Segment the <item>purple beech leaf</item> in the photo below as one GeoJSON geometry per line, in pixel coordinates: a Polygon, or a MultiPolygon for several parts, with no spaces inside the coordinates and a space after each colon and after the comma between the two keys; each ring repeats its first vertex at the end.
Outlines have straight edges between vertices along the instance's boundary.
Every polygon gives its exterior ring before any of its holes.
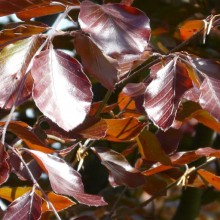
{"type": "Polygon", "coordinates": [[[16,220],[20,219],[25,220],[36,220],[40,219],[42,213],[41,211],[41,207],[42,201],[41,197],[36,194],[35,192],[29,191],[23,195],[12,202],[9,206],[3,218],[3,220],[16,220]]]}
{"type": "Polygon", "coordinates": [[[152,79],[147,87],[145,92],[144,103],[144,107],[149,117],[154,123],[156,125],[163,130],[167,130],[172,124],[174,120],[180,103],[182,98],[186,91],[192,88],[192,82],[188,75],[188,71],[184,64],[177,62],[173,60],[168,60],[164,66],[162,63],[155,64],[151,70],[152,79]]]}
{"type": "Polygon", "coordinates": [[[79,23],[83,31],[90,34],[92,39],[101,49],[104,53],[110,56],[117,58],[122,55],[129,54],[139,54],[143,52],[147,47],[150,36],[150,31],[149,18],[141,11],[133,7],[121,4],[109,4],[99,5],[87,0],[81,3],[79,18],[79,23]]]}
{"type": "Polygon", "coordinates": [[[83,72],[81,66],[77,60],[64,53],[60,51],[55,50],[51,47],[46,50],[41,52],[34,62],[31,72],[34,79],[33,98],[35,102],[38,107],[43,113],[46,116],[56,123],[62,128],[67,131],[71,130],[77,126],[82,123],[86,116],[89,111],[92,99],[91,84],[89,80],[83,72]]]}
{"type": "Polygon", "coordinates": [[[96,45],[92,40],[92,39],[87,36],[81,34],[77,34],[75,39],[74,41],[74,45],[77,52],[81,58],[83,67],[85,70],[87,72],[96,78],[102,85],[108,89],[113,90],[114,90],[114,86],[118,81],[119,80],[117,66],[118,65],[116,61],[112,58],[103,54],[102,52],[96,45]]]}
{"type": "MultiPolygon", "coordinates": [[[[36,52],[41,43],[37,35],[29,38],[15,42],[4,47],[0,53],[0,82],[1,80],[0,89],[0,107],[10,108],[14,103],[19,90],[19,86],[21,85],[25,73],[32,58],[36,52]]],[[[32,81],[30,77],[27,77],[24,87],[20,94],[18,99],[16,105],[19,105],[31,96],[32,85],[32,81]]]]}
{"type": "Polygon", "coordinates": [[[145,182],[143,175],[136,169],[129,164],[125,157],[121,154],[117,152],[104,147],[94,147],[96,148],[92,148],[92,149],[98,156],[101,160],[103,165],[109,170],[110,174],[110,182],[114,187],[120,185],[125,185],[129,187],[137,187],[144,184],[145,182]]]}
{"type": "Polygon", "coordinates": [[[79,203],[82,203],[87,205],[96,206],[102,206],[107,204],[103,199],[101,196],[86,194],[84,191],[84,189],[80,174],[71,167],[62,159],[56,156],[48,154],[43,153],[39,151],[31,150],[25,150],[28,152],[35,158],[44,171],[48,174],[51,186],[54,192],[74,197],[79,203]]]}
{"type": "Polygon", "coordinates": [[[220,121],[220,80],[218,80],[218,79],[206,76],[206,77],[202,84],[200,88],[201,94],[199,100],[199,102],[202,108],[206,110],[219,121],[220,121]]]}
{"type": "Polygon", "coordinates": [[[4,147],[0,142],[0,185],[1,185],[6,182],[9,176],[10,170],[10,169],[7,159],[8,159],[8,155],[6,151],[5,153],[4,147]]]}
{"type": "Polygon", "coordinates": [[[146,87],[145,83],[141,82],[139,83],[129,83],[123,88],[122,93],[123,93],[128,96],[131,97],[135,97],[143,95],[145,93],[146,87]]]}

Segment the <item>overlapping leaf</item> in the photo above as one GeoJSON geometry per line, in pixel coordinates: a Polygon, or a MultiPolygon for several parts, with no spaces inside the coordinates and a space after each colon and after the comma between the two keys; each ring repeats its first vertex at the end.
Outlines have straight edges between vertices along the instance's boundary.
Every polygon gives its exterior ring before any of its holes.
{"type": "Polygon", "coordinates": [[[103,54],[102,52],[88,36],[78,34],[75,39],[74,42],[75,48],[77,52],[80,56],[82,60],[82,64],[86,72],[87,72],[97,78],[102,85],[111,90],[115,89],[114,88],[115,83],[117,83],[119,79],[118,75],[117,64],[116,60],[115,60],[110,57],[103,54]]]}
{"type": "Polygon", "coordinates": [[[134,139],[141,131],[145,125],[137,120],[138,119],[131,117],[127,117],[129,118],[119,119],[105,119],[106,122],[108,126],[108,128],[105,139],[108,140],[117,142],[126,141],[130,141],[134,139]]]}
{"type": "Polygon", "coordinates": [[[41,52],[39,56],[35,59],[34,64],[32,70],[32,75],[34,79],[33,97],[35,102],[38,107],[43,113],[46,116],[56,123],[62,128],[67,131],[71,130],[77,126],[82,123],[86,116],[89,111],[92,99],[92,95],[91,86],[90,82],[86,76],[83,72],[81,66],[75,59],[64,53],[60,51],[56,51],[51,47],[46,50],[41,52]]]}
{"type": "Polygon", "coordinates": [[[150,31],[149,20],[147,16],[141,11],[133,7],[121,4],[110,4],[98,5],[86,0],[82,2],[80,11],[79,20],[80,25],[83,31],[89,33],[94,41],[102,50],[106,54],[115,57],[125,54],[137,54],[142,53],[146,49],[150,35],[150,31]]]}
{"type": "Polygon", "coordinates": [[[9,176],[10,170],[10,168],[7,160],[8,158],[8,154],[5,152],[4,147],[0,142],[0,185],[6,182],[9,176]]]}
{"type": "MultiPolygon", "coordinates": [[[[29,187],[4,187],[0,188],[0,197],[11,202],[20,197],[31,190],[33,188],[29,187]]],[[[56,194],[53,192],[44,192],[48,195],[47,196],[51,202],[54,206],[57,211],[60,211],[69,207],[75,204],[73,201],[72,201],[67,197],[60,195],[56,194]]],[[[43,213],[47,211],[51,211],[51,209],[48,205],[46,201],[43,201],[42,206],[42,213],[43,213]]],[[[43,198],[41,191],[37,190],[35,190],[35,194],[36,193],[43,198]]]]}
{"type": "Polygon", "coordinates": [[[84,192],[83,185],[80,174],[71,167],[62,159],[56,156],[51,155],[43,153],[38,151],[30,150],[25,150],[32,154],[33,157],[37,160],[39,164],[46,173],[48,174],[51,186],[55,193],[62,194],[74,197],[78,202],[82,203],[87,205],[98,206],[106,205],[106,203],[101,196],[87,194],[84,192]]]}
{"type": "Polygon", "coordinates": [[[139,150],[143,158],[144,158],[149,161],[154,162],[161,162],[162,164],[169,165],[171,164],[170,158],[166,155],[164,151],[161,147],[161,145],[159,141],[155,135],[149,131],[148,132],[145,128],[136,139],[138,144],[139,150]]]}
{"type": "Polygon", "coordinates": [[[165,63],[165,66],[161,63],[155,64],[151,70],[152,79],[146,89],[145,94],[144,107],[150,119],[159,127],[164,130],[167,130],[172,124],[175,118],[179,104],[180,104],[181,99],[186,91],[193,87],[192,82],[188,75],[188,72],[184,64],[177,62],[174,60],[170,60],[165,63]]]}
{"type": "Polygon", "coordinates": [[[12,23],[4,27],[4,28],[0,33],[0,47],[6,46],[5,45],[13,42],[23,38],[30,37],[35,34],[41,33],[47,30],[48,28],[46,25],[39,22],[36,22],[31,21],[27,22],[24,22],[12,23]]]}
{"type": "Polygon", "coordinates": [[[125,185],[131,187],[137,187],[144,184],[145,181],[142,174],[136,169],[131,166],[123,155],[117,152],[104,147],[96,147],[91,149],[98,155],[101,160],[103,165],[108,169],[111,175],[110,178],[110,183],[114,186],[121,185],[125,185]]]}
{"type": "Polygon", "coordinates": [[[19,87],[22,82],[25,73],[32,58],[36,52],[41,43],[38,37],[34,36],[32,37],[18,41],[12,44],[7,45],[0,53],[0,82],[1,80],[0,89],[0,107],[4,107],[9,108],[13,105],[15,101],[17,105],[29,98],[31,94],[32,85],[32,81],[30,78],[26,79],[26,82],[23,88],[19,94],[19,87]],[[20,94],[19,96],[16,102],[16,95],[20,94]]]}
{"type": "MultiPolygon", "coordinates": [[[[12,121],[9,123],[8,130],[13,133],[17,136],[31,149],[38,150],[46,153],[50,153],[54,152],[54,151],[46,146],[31,130],[31,129],[26,123],[18,121],[12,121]]],[[[5,122],[0,122],[0,126],[4,126],[5,124],[5,122]]]]}
{"type": "Polygon", "coordinates": [[[28,219],[26,220],[31,219],[36,220],[40,219],[41,213],[41,208],[42,200],[40,196],[39,196],[34,192],[28,191],[30,192],[28,192],[11,203],[9,207],[8,207],[5,216],[4,214],[3,220],[7,220],[28,219]]]}

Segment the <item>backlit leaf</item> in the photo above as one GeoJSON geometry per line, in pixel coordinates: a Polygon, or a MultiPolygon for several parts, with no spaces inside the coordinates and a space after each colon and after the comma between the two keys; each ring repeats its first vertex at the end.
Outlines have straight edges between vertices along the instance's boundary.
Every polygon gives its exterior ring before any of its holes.
{"type": "Polygon", "coordinates": [[[198,174],[202,176],[206,181],[212,185],[215,189],[220,190],[220,177],[215,175],[216,174],[214,174],[203,169],[199,169],[197,172],[198,172],[198,174]]]}
{"type": "Polygon", "coordinates": [[[180,103],[182,98],[186,91],[192,88],[192,82],[188,75],[188,71],[184,64],[177,62],[173,60],[170,60],[163,65],[162,63],[155,64],[151,70],[152,80],[148,86],[147,86],[145,94],[144,107],[149,117],[154,123],[156,125],[163,130],[167,130],[172,124],[174,120],[180,103]]]}
{"type": "Polygon", "coordinates": [[[95,44],[90,38],[84,35],[80,35],[78,34],[75,39],[74,42],[75,48],[77,52],[80,56],[82,60],[82,65],[86,72],[87,72],[96,78],[97,78],[100,83],[107,88],[111,90],[114,90],[114,86],[118,81],[119,80],[118,75],[117,64],[116,60],[112,59],[112,58],[105,55],[102,52],[95,44]]]}
{"type": "Polygon", "coordinates": [[[136,139],[138,144],[139,150],[142,156],[143,157],[147,160],[153,162],[161,162],[162,164],[169,165],[171,164],[170,158],[166,155],[163,149],[162,149],[159,141],[155,135],[146,129],[144,129],[136,139]]]}
{"type": "MultiPolygon", "coordinates": [[[[54,192],[51,192],[47,193],[47,196],[51,202],[54,206],[57,211],[61,211],[75,204],[72,200],[67,197],[66,197],[62,195],[55,194],[54,192]]],[[[48,207],[48,205],[46,201],[44,201],[42,205],[42,211],[43,213],[47,211],[52,211],[50,207],[48,207]]]]}
{"type": "Polygon", "coordinates": [[[131,187],[137,187],[144,184],[145,181],[142,174],[136,169],[131,166],[123,155],[117,152],[104,147],[94,147],[93,150],[99,157],[101,159],[102,163],[109,171],[113,180],[113,181],[109,182],[114,186],[121,185],[125,185],[131,187]]]}
{"type": "Polygon", "coordinates": [[[140,133],[144,126],[144,124],[140,122],[135,118],[131,117],[123,119],[105,119],[106,122],[108,126],[108,128],[105,139],[108,140],[117,142],[126,141],[130,141],[132,140],[140,133]]]}
{"type": "Polygon", "coordinates": [[[62,159],[56,156],[42,153],[42,152],[31,150],[25,150],[28,152],[32,154],[32,155],[37,161],[44,171],[48,174],[51,186],[55,193],[62,194],[74,197],[78,202],[82,203],[87,205],[98,206],[106,205],[106,203],[101,196],[87,194],[84,192],[83,185],[81,178],[81,175],[71,167],[62,159]]]}
{"type": "Polygon", "coordinates": [[[101,48],[104,53],[113,57],[117,57],[124,54],[137,54],[141,53],[146,49],[150,35],[150,31],[149,20],[147,16],[141,11],[133,7],[125,5],[119,4],[109,4],[99,5],[86,0],[81,3],[81,6],[79,18],[79,22],[82,30],[90,34],[92,39],[101,48]]]}
{"type": "Polygon", "coordinates": [[[182,40],[184,41],[187,40],[202,29],[204,26],[204,21],[202,20],[190,20],[185,22],[184,23],[184,24],[180,26],[179,30],[180,34],[181,41],[182,40]]]}
{"type": "Polygon", "coordinates": [[[90,82],[86,76],[83,72],[81,66],[75,59],[64,53],[60,51],[56,51],[52,47],[40,53],[40,55],[35,59],[31,73],[34,79],[33,97],[35,102],[38,107],[43,113],[46,116],[56,123],[62,128],[67,131],[71,130],[77,126],[82,123],[86,116],[89,111],[92,99],[92,95],[91,86],[90,82]]]}
{"type": "MultiPolygon", "coordinates": [[[[10,108],[14,103],[19,90],[19,87],[22,82],[24,75],[33,56],[36,52],[41,43],[37,36],[32,37],[18,41],[12,44],[7,45],[0,53],[0,82],[1,80],[0,89],[0,107],[10,108]]],[[[18,105],[30,97],[31,93],[32,85],[32,79],[27,79],[23,89],[16,103],[14,104],[18,105]]]]}
{"type": "MultiPolygon", "coordinates": [[[[51,153],[55,151],[51,149],[46,146],[31,130],[31,129],[26,123],[18,121],[12,121],[9,123],[8,130],[13,133],[17,136],[31,149],[38,150],[47,153],[51,153]]],[[[4,126],[5,124],[5,122],[0,122],[0,126],[4,126]]]]}
{"type": "Polygon", "coordinates": [[[35,34],[41,33],[47,30],[48,28],[46,25],[38,22],[28,21],[30,22],[23,23],[25,22],[12,23],[4,27],[4,28],[0,33],[0,47],[4,46],[5,45],[26,37],[30,37],[35,34]]]}
{"type": "Polygon", "coordinates": [[[40,196],[39,196],[34,192],[28,191],[30,192],[28,192],[11,203],[7,209],[6,213],[3,218],[3,220],[18,220],[16,219],[30,220],[28,219],[36,220],[40,219],[41,213],[41,206],[42,200],[40,196]]]}

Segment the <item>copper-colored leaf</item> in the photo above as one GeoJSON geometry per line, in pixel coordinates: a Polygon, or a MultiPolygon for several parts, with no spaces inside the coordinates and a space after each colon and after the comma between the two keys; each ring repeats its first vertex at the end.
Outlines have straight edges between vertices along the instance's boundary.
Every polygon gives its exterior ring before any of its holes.
{"type": "Polygon", "coordinates": [[[19,88],[22,82],[24,75],[33,56],[36,52],[41,43],[37,35],[29,38],[15,42],[4,47],[0,53],[0,82],[1,80],[0,89],[0,107],[10,108],[14,103],[16,101],[15,105],[18,105],[30,97],[31,93],[32,85],[32,80],[26,80],[26,84],[24,85],[23,89],[20,94],[17,101],[16,100],[16,95],[18,94],[19,88]]]}
{"type": "Polygon", "coordinates": [[[125,185],[131,187],[137,187],[144,184],[144,180],[143,176],[138,170],[131,166],[123,155],[117,152],[104,147],[96,147],[91,149],[98,155],[101,160],[103,165],[109,170],[112,180],[109,182],[114,186],[121,185],[125,185]]]}
{"type": "Polygon", "coordinates": [[[82,64],[86,72],[87,72],[97,78],[100,83],[107,88],[111,90],[114,90],[114,86],[118,81],[119,80],[118,76],[117,63],[114,59],[103,54],[102,52],[96,45],[88,36],[82,35],[77,34],[75,39],[74,42],[75,48],[77,52],[80,56],[82,60],[82,64]]]}
{"type": "MultiPolygon", "coordinates": [[[[8,130],[13,133],[17,136],[31,149],[38,150],[47,153],[51,153],[55,151],[51,149],[46,146],[31,130],[31,126],[30,128],[26,123],[18,121],[12,121],[9,123],[8,130]]],[[[4,126],[5,124],[5,122],[0,122],[0,126],[4,126]]]]}
{"type": "Polygon", "coordinates": [[[27,220],[29,219],[36,220],[40,219],[41,213],[41,209],[42,199],[34,192],[29,191],[29,192],[18,198],[10,204],[3,218],[3,220],[15,220],[20,219],[27,220]]]}
{"type": "Polygon", "coordinates": [[[82,30],[90,34],[95,43],[100,47],[105,54],[115,57],[125,54],[137,54],[142,53],[146,49],[150,35],[150,31],[149,20],[147,16],[141,11],[133,7],[125,5],[119,4],[109,4],[99,5],[87,0],[81,3],[80,13],[79,18],[79,22],[82,30]]]}
{"type": "Polygon", "coordinates": [[[44,114],[46,116],[56,123],[62,128],[67,131],[71,130],[77,126],[82,123],[86,116],[89,111],[92,99],[92,94],[90,81],[83,72],[80,64],[75,59],[64,53],[60,51],[56,51],[51,46],[50,48],[40,53],[40,55],[35,59],[33,67],[31,72],[34,79],[33,97],[35,102],[38,107],[44,114]]]}
{"type": "Polygon", "coordinates": [[[5,152],[4,147],[0,142],[0,185],[6,182],[9,176],[10,170],[10,168],[7,160],[8,158],[8,154],[5,152]]]}
{"type": "Polygon", "coordinates": [[[30,37],[33,35],[41,33],[47,30],[48,28],[45,24],[38,22],[29,21],[24,23],[25,22],[12,23],[4,27],[4,28],[0,33],[0,47],[6,46],[5,45],[13,42],[23,38],[30,37]]]}
{"type": "Polygon", "coordinates": [[[197,171],[199,175],[200,175],[209,183],[215,188],[218,190],[220,190],[220,177],[215,175],[215,174],[212,173],[202,169],[200,169],[197,171]]]}
{"type": "Polygon", "coordinates": [[[165,165],[171,165],[171,161],[169,157],[165,154],[164,150],[162,149],[159,141],[155,135],[146,129],[144,129],[139,135],[136,139],[138,144],[139,150],[142,156],[143,157],[147,160],[153,162],[160,162],[165,165]]]}
{"type": "MultiPolygon", "coordinates": [[[[48,194],[47,192],[47,196],[51,202],[54,206],[57,211],[61,211],[75,204],[75,202],[74,202],[70,199],[69,198],[62,195],[55,194],[54,192],[49,192],[48,194]]],[[[44,201],[42,205],[42,211],[43,213],[47,211],[52,211],[50,207],[48,207],[48,205],[46,201],[44,201]]]]}
{"type": "Polygon", "coordinates": [[[183,64],[174,60],[170,60],[164,64],[161,62],[155,65],[151,69],[151,74],[152,79],[146,90],[145,95],[144,107],[149,117],[154,123],[156,125],[163,130],[167,130],[172,124],[174,120],[181,100],[186,91],[193,87],[192,82],[188,75],[187,67],[183,64]]]}
{"type": "Polygon", "coordinates": [[[105,139],[112,141],[120,142],[123,141],[130,141],[132,140],[140,133],[144,126],[144,124],[140,122],[135,118],[131,117],[123,119],[105,119],[106,122],[108,126],[108,128],[105,139]]]}
{"type": "Polygon", "coordinates": [[[180,34],[180,38],[184,41],[187,40],[199,31],[204,27],[204,21],[202,20],[191,20],[184,22],[184,23],[179,29],[180,34]]]}
{"type": "Polygon", "coordinates": [[[87,205],[98,206],[106,205],[106,203],[101,196],[87,194],[84,192],[83,185],[80,174],[71,167],[62,159],[56,156],[43,153],[38,151],[30,150],[25,150],[28,152],[35,158],[44,171],[48,174],[51,186],[55,193],[62,194],[74,197],[78,202],[82,203],[87,205]]]}

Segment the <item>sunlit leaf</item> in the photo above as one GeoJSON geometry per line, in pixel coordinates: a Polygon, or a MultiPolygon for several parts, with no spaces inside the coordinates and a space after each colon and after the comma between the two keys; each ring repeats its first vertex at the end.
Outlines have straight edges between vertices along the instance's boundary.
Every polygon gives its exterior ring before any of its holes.
{"type": "MultiPolygon", "coordinates": [[[[49,153],[51,153],[55,151],[51,149],[46,146],[31,130],[31,129],[26,123],[19,121],[12,121],[9,123],[8,130],[13,133],[17,136],[31,149],[38,150],[42,152],[49,153]]],[[[5,124],[5,122],[0,122],[0,126],[4,126],[5,124]]]]}
{"type": "Polygon", "coordinates": [[[3,220],[14,220],[21,219],[26,220],[31,219],[36,220],[40,219],[41,213],[41,208],[42,200],[40,196],[39,196],[34,192],[28,191],[30,192],[28,192],[11,203],[7,209],[6,213],[3,218],[3,220]]]}
{"type": "Polygon", "coordinates": [[[85,71],[97,78],[100,83],[107,88],[111,90],[114,90],[114,86],[118,81],[119,80],[118,75],[118,71],[116,67],[118,66],[117,61],[112,58],[105,55],[102,52],[88,36],[78,34],[75,39],[74,42],[75,48],[77,52],[80,56],[82,60],[82,64],[85,71]]]}
{"type": "Polygon", "coordinates": [[[7,45],[0,53],[0,82],[1,80],[0,89],[0,107],[4,107],[9,108],[13,105],[15,101],[17,106],[31,96],[31,92],[32,86],[32,79],[27,79],[22,91],[18,93],[20,84],[21,85],[24,75],[33,56],[36,52],[41,43],[38,37],[34,36],[32,37],[18,41],[12,44],[7,45]],[[16,101],[16,96],[19,94],[18,100],[16,101]]]}
{"type": "Polygon", "coordinates": [[[113,180],[113,181],[109,182],[114,186],[121,185],[125,185],[131,187],[137,187],[144,184],[144,179],[142,174],[136,169],[131,166],[123,155],[117,152],[104,147],[94,147],[93,150],[99,157],[101,159],[102,163],[109,171],[113,180]]]}
{"type": "Polygon", "coordinates": [[[4,27],[4,28],[0,33],[0,47],[2,47],[5,45],[13,42],[23,38],[30,37],[35,34],[38,34],[43,32],[47,30],[48,28],[45,24],[38,22],[29,21],[30,22],[25,22],[12,23],[4,27]]]}
{"type": "Polygon", "coordinates": [[[220,177],[215,175],[216,174],[214,174],[203,169],[199,169],[197,172],[198,172],[198,174],[202,176],[206,181],[212,185],[215,189],[220,190],[220,177]]]}
{"type": "Polygon", "coordinates": [[[140,122],[135,118],[131,117],[123,119],[105,119],[106,122],[108,126],[108,128],[105,139],[118,142],[125,141],[130,141],[132,140],[140,133],[144,126],[144,124],[140,122]]]}
{"type": "Polygon", "coordinates": [[[202,108],[203,108],[206,110],[220,122],[220,77],[219,79],[208,77],[206,77],[206,78],[203,82],[200,88],[201,92],[201,96],[200,97],[199,102],[202,108]]]}
{"type": "Polygon", "coordinates": [[[146,49],[150,35],[150,31],[149,20],[147,16],[141,11],[133,7],[120,4],[109,4],[99,5],[86,0],[82,2],[80,10],[79,21],[82,30],[90,34],[95,43],[100,47],[105,54],[115,57],[125,54],[137,54],[142,52],[146,49]]]}
{"type": "Polygon", "coordinates": [[[146,129],[144,129],[136,139],[138,144],[139,150],[142,156],[143,157],[147,160],[153,162],[161,162],[162,164],[169,165],[171,164],[170,158],[166,155],[163,149],[162,149],[159,141],[155,135],[146,129]]]}
{"type": "Polygon", "coordinates": [[[40,53],[40,55],[35,59],[31,73],[34,79],[33,97],[35,102],[38,107],[44,114],[46,116],[56,123],[62,128],[67,131],[71,130],[77,126],[82,123],[86,116],[89,111],[92,99],[92,94],[90,81],[88,79],[81,69],[81,65],[73,58],[66,54],[60,51],[56,51],[51,46],[50,48],[40,53]]]}
{"type": "Polygon", "coordinates": [[[144,107],[149,117],[154,123],[156,125],[163,130],[167,130],[172,124],[174,120],[181,100],[186,91],[192,88],[192,82],[188,75],[188,71],[184,64],[177,62],[177,64],[175,60],[170,60],[163,65],[162,62],[154,65],[151,70],[152,80],[147,87],[145,94],[144,107]]]}
{"type": "MultiPolygon", "coordinates": [[[[102,103],[102,101],[98,102],[93,102],[90,109],[89,116],[95,116],[95,115],[100,107],[100,106],[102,103]]],[[[102,109],[101,113],[109,113],[118,106],[117,103],[113,103],[115,104],[107,105],[102,109]]]]}
{"type": "Polygon", "coordinates": [[[9,176],[10,170],[10,168],[7,160],[8,158],[8,154],[5,152],[4,147],[0,142],[0,185],[6,182],[9,176]]]}
{"type": "MultiPolygon", "coordinates": [[[[32,189],[32,187],[1,187],[0,190],[0,197],[11,202],[20,197],[32,189]]],[[[47,196],[51,202],[54,206],[57,211],[60,211],[69,207],[75,204],[74,202],[67,197],[60,195],[56,194],[53,192],[45,192],[47,196]]],[[[42,212],[51,211],[51,209],[48,205],[46,201],[44,200],[42,204],[42,212]]],[[[36,193],[44,199],[41,191],[37,190],[35,190],[35,194],[36,193]]]]}
{"type": "MultiPolygon", "coordinates": [[[[47,196],[51,202],[54,206],[57,211],[61,211],[75,204],[72,200],[67,197],[60,195],[53,193],[55,192],[50,192],[46,194],[48,195],[47,196]]],[[[42,205],[42,211],[43,213],[47,211],[52,211],[50,207],[48,207],[48,205],[46,201],[44,201],[42,205]]]]}
{"type": "Polygon", "coordinates": [[[42,153],[42,152],[31,150],[25,150],[28,152],[32,154],[32,155],[37,161],[44,171],[48,174],[51,186],[55,193],[62,194],[74,197],[78,202],[82,203],[87,205],[98,206],[106,205],[106,203],[101,196],[87,194],[84,192],[83,185],[80,174],[71,167],[62,159],[56,156],[42,153]]]}
{"type": "Polygon", "coordinates": [[[184,41],[187,40],[202,29],[204,26],[204,21],[202,20],[190,20],[185,22],[180,26],[179,30],[180,34],[181,41],[182,40],[184,41]]]}

